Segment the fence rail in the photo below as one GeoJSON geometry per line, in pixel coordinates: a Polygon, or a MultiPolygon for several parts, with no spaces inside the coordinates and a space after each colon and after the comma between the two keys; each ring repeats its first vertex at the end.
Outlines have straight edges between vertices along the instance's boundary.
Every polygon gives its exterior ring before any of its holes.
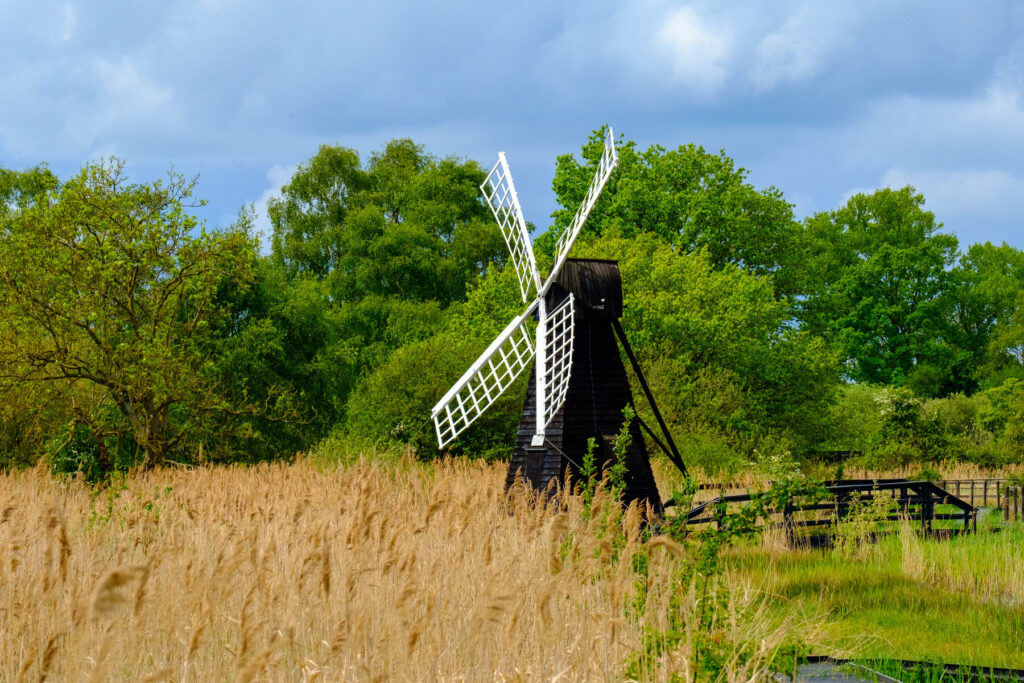
{"type": "Polygon", "coordinates": [[[984,479],[948,479],[937,482],[942,488],[977,507],[991,507],[1002,508],[1003,492],[1008,486],[1007,480],[1000,478],[986,478],[984,479]]]}
{"type": "MultiPolygon", "coordinates": [[[[1005,507],[1003,500],[1005,490],[1009,487],[1013,488],[1005,478],[977,478],[975,479],[945,479],[934,482],[948,492],[976,507],[995,507],[1001,509],[1005,507]]],[[[746,491],[752,488],[767,488],[771,486],[771,480],[752,485],[748,483],[701,483],[698,487],[699,492],[707,492],[746,491]]],[[[883,479],[877,481],[892,481],[883,479]]]]}
{"type": "MultiPolygon", "coordinates": [[[[855,506],[871,502],[877,497],[885,497],[889,507],[881,519],[892,521],[906,519],[918,521],[923,532],[931,533],[937,531],[933,525],[935,521],[956,522],[963,532],[974,531],[977,521],[977,507],[933,482],[898,479],[879,480],[846,480],[827,482],[824,487],[829,496],[823,501],[799,500],[800,496],[787,501],[784,508],[770,513],[772,519],[764,519],[766,525],[785,528],[792,535],[797,528],[832,526],[850,515],[855,506]]],[[[687,525],[722,524],[722,516],[730,505],[750,502],[756,494],[724,495],[696,505],[687,512],[687,525]]]]}

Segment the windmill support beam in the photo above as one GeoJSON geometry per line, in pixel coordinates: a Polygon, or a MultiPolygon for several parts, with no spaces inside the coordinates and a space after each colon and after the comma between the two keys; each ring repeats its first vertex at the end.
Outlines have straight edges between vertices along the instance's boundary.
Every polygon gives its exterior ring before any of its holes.
{"type": "MultiPolygon", "coordinates": [[[[638,423],[644,431],[658,447],[670,460],[674,460],[674,457],[672,453],[658,437],[646,422],[641,418],[637,411],[635,418],[638,423]]],[[[633,408],[636,413],[636,407],[634,403],[633,408]]]]}
{"type": "Polygon", "coordinates": [[[671,450],[671,453],[666,453],[670,459],[682,473],[685,476],[689,476],[688,472],[668,429],[642,371],[619,321],[613,317],[611,322],[614,330],[635,372],[648,403],[671,450]]]}

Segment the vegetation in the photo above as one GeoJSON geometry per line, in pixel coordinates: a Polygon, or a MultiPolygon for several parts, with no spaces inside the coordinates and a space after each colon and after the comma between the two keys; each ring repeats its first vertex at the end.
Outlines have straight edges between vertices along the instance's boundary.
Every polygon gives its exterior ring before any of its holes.
{"type": "Polygon", "coordinates": [[[802,642],[815,643],[820,619],[771,617],[766,592],[713,577],[702,592],[695,591],[689,550],[665,537],[647,540],[637,508],[624,511],[602,486],[595,491],[585,515],[582,497],[566,497],[564,507],[537,505],[532,493],[522,488],[502,496],[503,466],[462,459],[423,464],[407,458],[388,463],[379,458],[342,467],[302,462],[289,466],[170,468],[124,477],[97,494],[79,481],[53,479],[38,469],[0,476],[7,497],[0,529],[0,580],[7,589],[0,596],[7,637],[0,638],[0,678],[201,680],[302,678],[395,680],[520,678],[622,679],[627,671],[645,680],[758,678],[802,642]]]}
{"type": "Polygon", "coordinates": [[[7,588],[0,596],[7,637],[0,639],[0,678],[201,680],[310,679],[535,678],[670,680],[755,680],[772,671],[787,671],[807,653],[844,657],[937,659],[989,666],[1024,666],[1021,656],[1021,529],[936,543],[905,532],[859,553],[783,549],[775,537],[687,539],[648,535],[636,507],[623,510],[604,484],[563,499],[564,506],[542,505],[524,488],[502,495],[503,465],[460,459],[428,463],[377,456],[339,467],[335,452],[323,452],[314,460],[241,467],[165,468],[118,478],[102,491],[34,469],[0,476],[6,499],[0,526],[0,579],[7,588]]]}
{"type": "Polygon", "coordinates": [[[887,537],[852,554],[848,543],[830,551],[803,551],[780,548],[771,537],[732,550],[725,560],[732,581],[771,582],[778,599],[771,604],[777,616],[824,612],[829,615],[828,640],[835,651],[846,651],[868,659],[903,659],[982,666],[1024,668],[1024,660],[1019,647],[1024,631],[1020,600],[1024,592],[1020,570],[1024,537],[1018,523],[998,533],[981,533],[943,541],[921,539],[906,525],[901,533],[887,537]]]}
{"type": "MultiPolygon", "coordinates": [[[[59,180],[45,167],[0,171],[0,517],[0,607],[8,637],[0,639],[0,678],[252,679],[521,679],[754,680],[795,665],[803,654],[955,660],[963,664],[1022,666],[1020,526],[936,545],[905,528],[877,544],[864,543],[876,524],[870,504],[839,526],[831,552],[794,551],[772,534],[752,534],[754,521],[795,491],[814,494],[806,479],[871,468],[936,480],[940,470],[1019,469],[1024,462],[1024,253],[1005,244],[960,246],[910,187],[853,196],[843,207],[798,221],[779,189],[755,189],[730,158],[689,145],[670,150],[620,141],[620,163],[576,247],[575,255],[618,259],[623,274],[626,330],[688,465],[708,475],[777,485],[700,533],[687,535],[679,517],[651,521],[650,511],[621,505],[626,427],[605,473],[588,453],[579,489],[549,501],[521,488],[502,494],[503,457],[517,428],[523,380],[443,453],[477,459],[439,459],[428,423],[429,408],[522,307],[501,236],[477,190],[485,174],[475,161],[434,157],[410,140],[395,140],[363,162],[355,150],[323,145],[270,203],[271,244],[264,254],[246,209],[231,226],[211,230],[191,216],[195,183],[176,175],[151,184],[130,182],[119,159],[90,163],[71,179],[59,180]]],[[[544,265],[589,183],[604,134],[596,130],[577,157],[559,156],[553,183],[560,207],[534,247],[544,265]]],[[[685,509],[697,487],[655,460],[661,488],[685,509]]]]}
{"type": "MultiPolygon", "coordinates": [[[[0,427],[0,466],[6,469],[47,461],[54,469],[103,479],[112,471],[167,462],[253,462],[292,457],[322,444],[414,450],[421,459],[437,456],[428,424],[429,409],[521,306],[501,236],[477,191],[485,173],[475,161],[436,157],[406,139],[393,141],[363,161],[354,149],[325,145],[298,170],[268,207],[273,231],[269,253],[262,253],[246,210],[226,229],[206,229],[189,212],[195,184],[173,175],[166,182],[132,183],[117,159],[92,164],[63,182],[42,166],[22,171],[0,169],[0,427]]],[[[577,245],[576,255],[620,260],[627,304],[623,323],[688,465],[733,476],[752,468],[771,477],[809,466],[833,452],[846,453],[846,467],[933,467],[939,461],[998,467],[1024,462],[1024,254],[1009,245],[975,244],[963,251],[911,187],[854,195],[844,206],[797,221],[781,190],[754,188],[731,158],[691,145],[642,149],[622,139],[619,164],[577,245]]],[[[595,131],[577,156],[559,156],[553,184],[559,203],[551,228],[536,235],[535,248],[543,265],[579,203],[600,155],[604,131],[595,131]]],[[[522,400],[523,382],[447,449],[449,453],[494,458],[507,453],[522,400]]]]}

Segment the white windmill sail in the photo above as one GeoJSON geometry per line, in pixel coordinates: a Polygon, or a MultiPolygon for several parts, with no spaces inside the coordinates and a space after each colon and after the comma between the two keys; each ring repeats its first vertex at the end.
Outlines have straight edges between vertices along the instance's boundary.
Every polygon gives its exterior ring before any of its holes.
{"type": "Polygon", "coordinates": [[[609,127],[606,144],[595,176],[584,200],[570,225],[557,242],[555,263],[546,281],[541,279],[527,228],[504,153],[500,153],[498,161],[480,187],[509,247],[526,310],[509,324],[434,407],[432,413],[439,444],[442,448],[453,440],[488,408],[514,381],[535,356],[536,426],[532,446],[543,446],[545,429],[565,402],[571,376],[574,332],[575,303],[572,294],[548,313],[545,297],[617,162],[613,135],[609,127]],[[532,336],[525,323],[537,311],[537,330],[532,336]],[[530,302],[530,293],[536,291],[534,298],[530,302]]]}
{"type": "Polygon", "coordinates": [[[536,309],[534,304],[510,323],[433,408],[432,414],[440,448],[452,441],[496,400],[531,362],[535,354],[535,341],[526,324],[528,317],[536,309]]]}
{"type": "Polygon", "coordinates": [[[545,429],[565,402],[571,374],[574,334],[574,296],[570,293],[568,298],[553,311],[548,317],[545,333],[544,347],[546,359],[545,380],[547,398],[543,406],[537,407],[541,412],[539,422],[545,429]]]}
{"type": "Polygon", "coordinates": [[[555,261],[545,286],[547,287],[560,270],[583,226],[617,164],[618,158],[614,143],[614,135],[610,126],[607,132],[604,149],[599,162],[598,167],[589,189],[569,226],[559,237],[556,243],[555,261]]]}
{"type": "Polygon", "coordinates": [[[480,187],[495,217],[511,253],[511,259],[516,272],[524,303],[528,301],[531,288],[538,291],[541,286],[540,274],[536,264],[528,231],[509,170],[504,152],[500,152],[498,160],[480,187]]]}

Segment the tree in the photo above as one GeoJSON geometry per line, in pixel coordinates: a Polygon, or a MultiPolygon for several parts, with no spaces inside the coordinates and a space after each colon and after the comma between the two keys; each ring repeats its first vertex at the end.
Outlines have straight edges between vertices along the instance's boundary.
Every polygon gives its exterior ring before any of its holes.
{"type": "Polygon", "coordinates": [[[51,190],[57,186],[57,179],[44,164],[27,170],[19,172],[0,167],[0,219],[7,218],[11,213],[24,209],[33,204],[51,190]]]}
{"type": "Polygon", "coordinates": [[[310,161],[299,168],[285,187],[281,198],[272,198],[268,204],[268,213],[273,226],[272,245],[274,257],[286,270],[291,278],[303,272],[323,280],[336,266],[342,254],[343,225],[355,201],[354,197],[368,185],[366,174],[361,168],[357,152],[348,148],[323,145],[310,161]]]}
{"type": "Polygon", "coordinates": [[[819,213],[804,223],[805,265],[801,288],[807,295],[800,300],[798,314],[804,328],[829,340],[845,359],[848,377],[857,381],[897,385],[910,384],[923,395],[939,395],[960,389],[951,372],[957,361],[957,348],[951,343],[947,323],[953,302],[950,269],[957,257],[957,239],[942,232],[932,213],[924,210],[924,198],[909,186],[899,190],[882,189],[870,194],[856,194],[838,211],[819,213]]]}
{"type": "Polygon", "coordinates": [[[94,439],[102,470],[112,467],[111,443],[133,442],[144,454],[147,466],[159,465],[191,439],[198,440],[216,435],[226,417],[259,411],[257,405],[228,403],[222,396],[213,361],[204,353],[211,327],[228,312],[215,308],[216,294],[226,281],[243,286],[251,280],[256,247],[245,220],[227,231],[209,232],[185,211],[195,183],[173,174],[166,183],[132,184],[126,179],[123,162],[114,159],[89,165],[64,184],[51,183],[33,202],[22,203],[3,219],[0,245],[0,379],[7,388],[28,384],[50,387],[69,403],[73,425],[69,439],[83,427],[94,439]]]}
{"type": "Polygon", "coordinates": [[[274,234],[270,262],[261,268],[257,284],[238,304],[242,334],[250,336],[260,353],[248,353],[242,342],[230,354],[238,393],[271,386],[291,386],[310,410],[305,442],[343,423],[361,433],[375,430],[381,407],[350,394],[359,382],[361,395],[397,390],[396,406],[405,385],[386,380],[368,388],[367,379],[389,362],[397,349],[426,341],[442,329],[449,307],[464,300],[471,286],[506,260],[504,242],[478,190],[485,175],[474,161],[432,157],[411,140],[398,138],[370,156],[364,167],[354,149],[323,145],[268,205],[274,234]]]}
{"type": "Polygon", "coordinates": [[[951,274],[954,287],[953,307],[950,321],[952,341],[960,350],[963,363],[959,370],[965,390],[972,390],[980,386],[996,386],[1009,376],[1018,376],[1024,368],[1020,352],[1022,340],[1020,306],[1024,301],[1024,253],[1004,243],[999,246],[985,243],[972,245],[951,274]]]}
{"type": "MultiPolygon", "coordinates": [[[[641,152],[631,140],[618,144],[619,164],[587,223],[586,231],[599,235],[615,225],[625,238],[644,232],[657,235],[684,253],[704,249],[713,268],[736,264],[756,276],[771,275],[777,292],[791,293],[791,271],[799,256],[793,249],[799,230],[791,206],[776,188],[757,190],[747,182],[747,173],[722,152],[714,155],[691,143],[670,151],[656,144],[641,152]]],[[[585,195],[603,150],[604,128],[592,134],[582,150],[583,164],[572,155],[560,155],[557,160],[553,187],[561,208],[553,213],[555,233],[565,230],[585,195]]]]}
{"type": "Polygon", "coordinates": [[[290,279],[307,275],[327,282],[334,302],[353,302],[370,295],[420,301],[436,300],[443,306],[465,298],[467,283],[506,257],[501,236],[480,196],[478,187],[485,176],[476,163],[448,158],[438,161],[409,139],[392,140],[381,152],[373,154],[364,170],[355,151],[341,147],[323,146],[282,189],[282,197],[269,202],[269,212],[273,228],[273,256],[285,269],[290,279]]]}
{"type": "Polygon", "coordinates": [[[717,267],[704,249],[686,255],[656,236],[646,232],[627,239],[613,229],[600,238],[585,239],[577,253],[584,256],[618,259],[623,281],[625,308],[622,324],[670,420],[689,435],[711,432],[748,457],[768,439],[802,452],[811,451],[827,431],[827,410],[838,388],[839,368],[834,354],[821,339],[790,327],[791,304],[776,297],[770,282],[734,266],[717,267]]]}
{"type": "MultiPolygon", "coordinates": [[[[346,432],[357,439],[374,442],[393,440],[409,443],[425,458],[438,453],[432,430],[427,422],[432,406],[503,329],[510,319],[522,311],[522,302],[514,269],[493,270],[475,283],[466,300],[449,307],[443,320],[432,335],[409,335],[404,343],[361,378],[348,403],[346,419],[346,432]]],[[[528,372],[523,372],[515,386],[511,387],[472,425],[446,448],[447,452],[487,457],[507,454],[510,445],[514,440],[528,372]]]]}

